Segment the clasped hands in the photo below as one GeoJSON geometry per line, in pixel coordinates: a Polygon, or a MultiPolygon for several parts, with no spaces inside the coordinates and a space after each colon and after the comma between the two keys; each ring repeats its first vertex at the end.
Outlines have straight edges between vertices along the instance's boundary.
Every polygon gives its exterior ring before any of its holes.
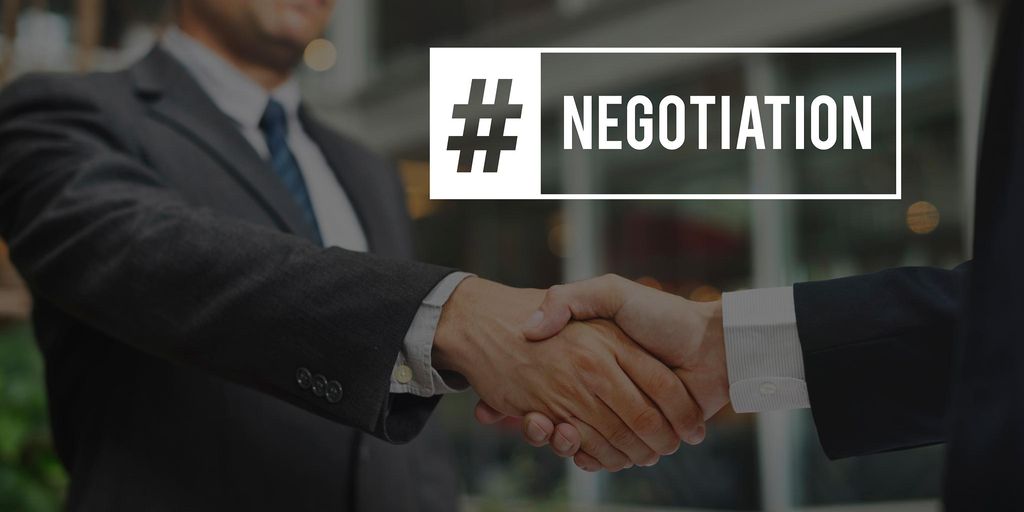
{"type": "Polygon", "coordinates": [[[534,447],[549,444],[555,453],[573,459],[585,471],[610,470],[653,465],[663,455],[674,453],[682,443],[699,444],[705,437],[705,422],[729,402],[720,302],[696,303],[613,275],[541,290],[513,288],[478,278],[468,278],[453,292],[440,317],[432,354],[434,368],[461,373],[481,397],[475,414],[481,423],[494,423],[506,417],[522,417],[523,438],[534,447]]]}

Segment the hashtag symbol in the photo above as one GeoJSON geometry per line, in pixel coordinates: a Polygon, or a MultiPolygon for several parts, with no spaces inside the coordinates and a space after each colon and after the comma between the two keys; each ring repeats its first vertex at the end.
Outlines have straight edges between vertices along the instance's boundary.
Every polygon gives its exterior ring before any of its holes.
{"type": "Polygon", "coordinates": [[[465,119],[462,135],[449,137],[447,149],[460,151],[457,172],[471,172],[475,151],[485,151],[484,172],[497,172],[501,151],[516,149],[517,136],[504,135],[506,119],[517,119],[521,117],[522,105],[510,104],[511,79],[499,79],[494,104],[484,104],[483,99],[486,79],[472,79],[468,104],[454,104],[453,119],[465,119]],[[481,119],[490,119],[490,129],[483,135],[478,134],[481,119]]]}

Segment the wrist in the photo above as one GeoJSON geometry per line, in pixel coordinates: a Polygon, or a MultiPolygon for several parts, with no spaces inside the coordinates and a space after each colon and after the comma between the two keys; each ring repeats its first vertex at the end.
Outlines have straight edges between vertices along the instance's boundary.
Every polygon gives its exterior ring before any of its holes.
{"type": "Polygon", "coordinates": [[[709,364],[715,377],[712,383],[717,395],[727,404],[729,400],[729,383],[726,352],[724,332],[723,312],[722,301],[720,299],[715,301],[706,303],[703,314],[704,328],[702,343],[705,347],[703,352],[709,355],[709,364]]]}
{"type": "MultiPolygon", "coordinates": [[[[722,300],[720,300],[710,302],[702,303],[701,313],[700,317],[704,328],[701,343],[707,347],[710,352],[724,354],[725,347],[724,338],[724,330],[722,300]]],[[[721,361],[723,370],[725,362],[724,359],[721,361]]]]}
{"type": "Polygon", "coordinates": [[[467,277],[454,290],[442,308],[432,348],[432,358],[435,368],[455,371],[463,374],[476,368],[478,363],[499,348],[508,349],[509,341],[515,339],[525,340],[521,332],[522,327],[543,300],[543,291],[515,288],[477,277],[467,277]]]}
{"type": "Polygon", "coordinates": [[[522,333],[522,327],[543,300],[543,291],[514,288],[476,277],[468,277],[459,284],[442,307],[431,351],[434,369],[457,373],[467,381],[488,404],[507,414],[517,411],[503,398],[507,393],[507,383],[515,380],[514,369],[534,365],[526,356],[523,348],[529,345],[522,333]]]}
{"type": "Polygon", "coordinates": [[[468,296],[475,295],[482,279],[475,277],[468,277],[457,286],[442,307],[442,311],[436,329],[431,352],[431,358],[433,367],[438,370],[451,371],[464,375],[463,371],[466,348],[466,325],[468,296]]]}
{"type": "Polygon", "coordinates": [[[685,355],[681,367],[676,370],[676,374],[680,377],[703,411],[706,419],[713,416],[730,401],[722,306],[721,301],[698,303],[687,301],[685,308],[689,313],[686,329],[691,333],[692,349],[685,355]]]}

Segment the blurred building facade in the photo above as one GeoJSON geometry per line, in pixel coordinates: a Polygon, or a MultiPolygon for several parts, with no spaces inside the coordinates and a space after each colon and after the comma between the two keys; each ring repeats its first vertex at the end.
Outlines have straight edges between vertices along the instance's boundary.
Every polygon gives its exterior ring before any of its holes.
{"type": "MultiPolygon", "coordinates": [[[[969,257],[975,154],[998,2],[986,0],[527,0],[342,0],[326,39],[310,46],[301,76],[307,101],[320,118],[399,162],[414,217],[420,257],[514,285],[540,287],[612,271],[696,300],[715,299],[722,290],[783,285],[796,281],[837,277],[902,265],[951,266],[969,257]],[[627,201],[433,202],[428,200],[428,48],[432,46],[651,47],[874,46],[903,48],[903,201],[627,201]]],[[[632,469],[612,475],[583,473],[564,461],[521,443],[516,427],[484,428],[471,421],[472,395],[446,397],[439,413],[453,435],[469,505],[479,510],[590,509],[840,510],[857,503],[857,510],[937,510],[944,450],[934,447],[836,462],[827,461],[818,445],[809,411],[740,416],[725,410],[715,419],[703,446],[682,449],[653,468],[632,469]]],[[[165,3],[89,0],[56,2],[4,0],[2,48],[6,78],[32,70],[113,69],[144,54],[166,19],[165,3]]],[[[852,164],[829,153],[759,152],[705,155],[682,151],[632,158],[567,157],[543,163],[580,189],[641,184],[654,190],[686,180],[701,180],[705,189],[745,182],[757,191],[792,182],[842,187],[828,171],[852,164]]],[[[680,68],[638,68],[614,77],[602,69],[566,69],[544,80],[658,91],[712,88],[720,94],[739,95],[784,84],[794,90],[823,90],[845,81],[882,82],[884,71],[848,65],[804,65],[767,56],[721,56],[680,68]]],[[[0,270],[0,297],[24,297],[12,272],[0,270]]],[[[0,315],[24,317],[24,299],[0,299],[0,315]]],[[[855,162],[864,172],[844,172],[844,176],[872,176],[873,162],[855,162]]],[[[23,327],[0,330],[0,346],[8,336],[24,337],[23,327]]],[[[894,103],[891,92],[880,88],[877,101],[894,103]]],[[[558,98],[544,98],[552,116],[558,98]]],[[[18,491],[5,485],[0,471],[0,493],[18,491]]],[[[0,373],[0,397],[7,382],[0,373]]]]}

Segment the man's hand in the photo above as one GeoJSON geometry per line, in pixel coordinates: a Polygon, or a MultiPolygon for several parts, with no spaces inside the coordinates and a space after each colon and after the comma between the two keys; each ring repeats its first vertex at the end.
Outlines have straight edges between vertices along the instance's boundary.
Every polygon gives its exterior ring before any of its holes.
{"type": "Polygon", "coordinates": [[[699,408],[674,373],[638,346],[611,322],[604,321],[563,323],[554,337],[544,343],[530,343],[523,334],[522,327],[543,299],[543,291],[515,289],[477,278],[468,278],[458,287],[444,307],[435,337],[432,359],[435,368],[454,371],[464,376],[483,399],[502,415],[517,416],[533,411],[570,426],[582,435],[582,447],[601,466],[615,471],[633,464],[651,465],[662,455],[673,453],[678,448],[681,435],[690,436],[704,428],[699,408]]]}
{"type": "MultiPolygon", "coordinates": [[[[597,318],[611,319],[634,341],[674,370],[701,408],[703,419],[709,419],[729,402],[729,395],[720,301],[704,303],[694,302],[638,284],[616,275],[607,275],[585,281],[552,287],[547,293],[541,306],[527,322],[524,333],[530,340],[544,340],[556,334],[572,319],[581,320],[597,318]]],[[[554,428],[552,420],[536,410],[524,419],[524,433],[535,446],[550,440],[554,450],[562,456],[575,456],[577,465],[585,469],[594,469],[599,462],[586,453],[587,432],[574,432],[573,425],[562,424],[554,428]],[[576,453],[577,448],[581,433],[583,450],[576,453]],[[539,443],[542,432],[549,436],[539,443]]],[[[494,421],[501,417],[485,399],[478,406],[477,416],[483,421],[494,421]]],[[[697,444],[704,438],[702,430],[689,437],[682,437],[690,444],[697,444]]]]}

